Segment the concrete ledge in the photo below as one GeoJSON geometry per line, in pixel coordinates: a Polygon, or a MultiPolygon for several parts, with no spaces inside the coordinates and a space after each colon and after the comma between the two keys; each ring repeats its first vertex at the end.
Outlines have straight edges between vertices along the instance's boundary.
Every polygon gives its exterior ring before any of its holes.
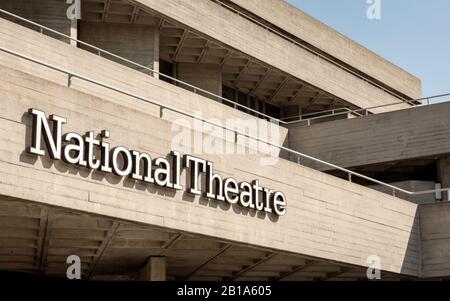
{"type": "Polygon", "coordinates": [[[450,149],[450,102],[438,104],[356,118],[344,120],[333,121],[307,126],[303,125],[291,126],[289,130],[289,142],[291,148],[315,157],[343,167],[354,167],[385,162],[448,154],[450,149]]]}

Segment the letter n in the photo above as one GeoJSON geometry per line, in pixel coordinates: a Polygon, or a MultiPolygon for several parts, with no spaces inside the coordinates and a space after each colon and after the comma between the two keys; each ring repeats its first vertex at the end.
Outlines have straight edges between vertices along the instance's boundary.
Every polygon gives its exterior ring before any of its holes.
{"type": "Polygon", "coordinates": [[[57,160],[61,159],[61,140],[62,124],[66,124],[66,119],[62,117],[54,115],[50,115],[49,119],[52,123],[52,131],[50,130],[50,126],[44,112],[40,111],[36,109],[29,109],[28,113],[32,116],[32,137],[31,146],[27,148],[27,151],[32,154],[39,155],[45,155],[45,151],[41,148],[42,135],[45,142],[51,158],[57,160]]]}

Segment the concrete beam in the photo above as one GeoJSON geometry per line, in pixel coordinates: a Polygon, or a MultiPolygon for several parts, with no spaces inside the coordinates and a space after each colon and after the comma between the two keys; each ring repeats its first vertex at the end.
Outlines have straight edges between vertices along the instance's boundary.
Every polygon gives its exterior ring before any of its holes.
{"type": "Polygon", "coordinates": [[[234,280],[238,278],[248,272],[252,270],[262,264],[266,262],[278,254],[279,253],[270,253],[268,254],[262,258],[255,259],[253,264],[252,264],[248,266],[243,266],[241,270],[234,272],[232,276],[228,279],[226,280],[234,280]]]}
{"type": "Polygon", "coordinates": [[[228,251],[234,245],[230,244],[226,244],[223,248],[220,249],[218,253],[209,258],[204,262],[183,278],[183,280],[188,280],[197,272],[207,265],[212,262],[220,256],[228,251]]]}
{"type": "Polygon", "coordinates": [[[121,224],[117,222],[113,222],[111,228],[107,231],[103,240],[97,250],[92,262],[89,267],[89,269],[87,273],[87,278],[91,278],[95,271],[95,269],[97,265],[101,259],[105,251],[108,247],[113,237],[120,225],[121,224]]]}
{"type": "Polygon", "coordinates": [[[150,257],[147,261],[143,268],[140,271],[140,278],[138,278],[142,281],[166,281],[166,258],[164,257],[150,257]]]}
{"type": "Polygon", "coordinates": [[[275,281],[279,281],[284,279],[310,267],[318,263],[317,261],[307,260],[304,265],[292,267],[292,269],[291,270],[287,272],[281,273],[279,277],[270,280],[275,281]]]}

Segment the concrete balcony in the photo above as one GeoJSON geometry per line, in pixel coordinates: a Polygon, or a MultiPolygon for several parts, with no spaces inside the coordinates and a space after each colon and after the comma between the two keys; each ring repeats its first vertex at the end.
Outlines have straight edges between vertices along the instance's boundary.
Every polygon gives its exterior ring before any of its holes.
{"type": "MultiPolygon", "coordinates": [[[[371,177],[387,182],[400,182],[412,180],[440,183],[442,187],[450,187],[449,176],[450,172],[448,158],[450,147],[449,119],[450,113],[450,102],[442,103],[344,120],[329,121],[308,126],[301,124],[289,126],[289,146],[296,150],[334,164],[351,169],[371,177]]],[[[329,169],[323,166],[317,168],[329,169]]]]}

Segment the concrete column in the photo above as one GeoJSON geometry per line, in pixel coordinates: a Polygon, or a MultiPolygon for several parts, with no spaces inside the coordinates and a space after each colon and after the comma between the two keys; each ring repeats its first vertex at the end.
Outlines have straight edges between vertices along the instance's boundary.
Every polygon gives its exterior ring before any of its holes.
{"type": "MultiPolygon", "coordinates": [[[[78,34],[81,40],[139,64],[149,68],[159,70],[159,34],[154,32],[158,30],[153,26],[130,24],[100,23],[96,22],[88,22],[81,20],[78,34]],[[157,62],[157,66],[154,66],[155,62],[157,62]],[[157,36],[157,41],[154,40],[157,36]]],[[[132,64],[126,63],[120,59],[109,58],[134,69],[142,71],[153,76],[153,74],[147,70],[132,64]]],[[[97,52],[88,47],[80,45],[80,47],[92,52],[97,53],[97,52]]]]}
{"type": "MultiPolygon", "coordinates": [[[[212,64],[180,63],[176,63],[176,77],[181,80],[195,86],[203,89],[209,92],[222,96],[222,74],[220,65],[212,64]]],[[[205,96],[213,99],[217,101],[221,100],[216,98],[210,95],[199,93],[205,96]]],[[[182,85],[179,86],[183,87],[182,85]]]]}
{"type": "MultiPolygon", "coordinates": [[[[71,21],[67,18],[66,11],[69,6],[65,0],[3,0],[0,6],[3,9],[17,15],[40,24],[67,35],[71,35],[71,21]]],[[[55,35],[51,35],[52,37],[65,42],[68,42],[66,37],[55,35]]],[[[18,21],[16,19],[2,14],[2,18],[16,22],[18,21]]],[[[36,31],[36,27],[23,22],[19,23],[36,31]]]]}
{"type": "MultiPolygon", "coordinates": [[[[448,157],[444,158],[438,159],[437,164],[438,178],[442,188],[450,188],[450,158],[448,157]]],[[[443,196],[443,200],[450,200],[450,195],[446,192],[445,192],[441,195],[443,196]]]]}
{"type": "MultiPolygon", "coordinates": [[[[160,46],[159,44],[160,36],[160,32],[159,28],[155,28],[154,30],[153,45],[153,70],[157,72],[159,72],[160,68],[159,67],[159,50],[160,46]]],[[[158,79],[159,79],[159,75],[158,73],[154,73],[154,77],[158,79]]]]}
{"type": "Polygon", "coordinates": [[[294,117],[300,116],[299,115],[300,110],[300,106],[296,105],[289,105],[281,108],[281,112],[282,118],[289,118],[288,122],[289,121],[292,121],[298,119],[294,117]]]}
{"type": "Polygon", "coordinates": [[[448,188],[446,187],[450,187],[450,158],[442,158],[437,161],[438,166],[438,178],[442,186],[443,187],[448,188]]]}
{"type": "Polygon", "coordinates": [[[166,281],[166,261],[165,257],[150,257],[147,261],[145,265],[140,271],[140,280],[143,281],[166,281]]]}

